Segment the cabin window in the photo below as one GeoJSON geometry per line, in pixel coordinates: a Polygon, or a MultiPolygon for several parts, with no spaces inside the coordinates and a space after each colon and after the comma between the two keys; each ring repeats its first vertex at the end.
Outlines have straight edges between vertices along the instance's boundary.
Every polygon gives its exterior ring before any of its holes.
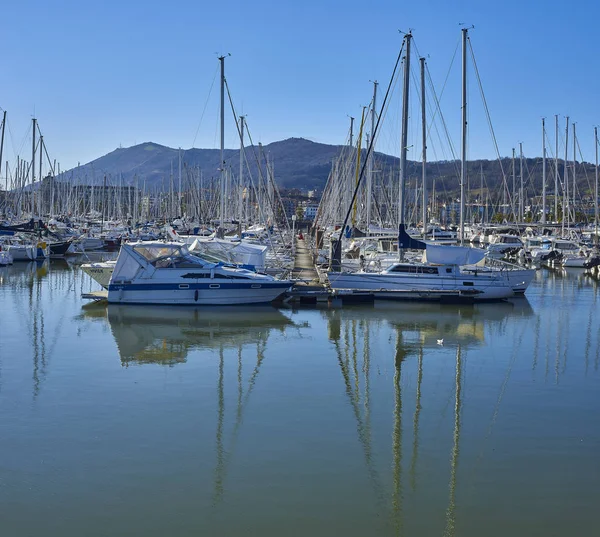
{"type": "Polygon", "coordinates": [[[220,284],[209,284],[209,288],[213,289],[217,289],[220,288],[220,284]]]}
{"type": "Polygon", "coordinates": [[[179,284],[179,289],[189,289],[189,284],[179,284]]]}
{"type": "Polygon", "coordinates": [[[463,286],[474,286],[474,282],[463,282],[463,286]]]}
{"type": "Polygon", "coordinates": [[[452,273],[452,269],[450,268],[446,268],[446,273],[452,273]]]}
{"type": "Polygon", "coordinates": [[[395,265],[389,272],[399,273],[422,274],[438,274],[438,267],[432,267],[416,265],[395,265]]]}

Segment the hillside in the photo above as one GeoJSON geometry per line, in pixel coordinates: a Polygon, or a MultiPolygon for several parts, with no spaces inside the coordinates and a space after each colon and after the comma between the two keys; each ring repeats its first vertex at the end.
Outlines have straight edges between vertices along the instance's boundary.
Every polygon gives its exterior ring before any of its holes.
{"type": "MultiPolygon", "coordinates": [[[[59,180],[69,180],[76,183],[101,184],[105,175],[111,184],[145,184],[147,188],[163,189],[168,188],[171,172],[176,182],[178,174],[179,150],[148,142],[127,148],[119,148],[89,163],[61,174],[59,180]]],[[[274,167],[275,179],[279,186],[304,190],[315,189],[322,191],[330,174],[333,162],[345,147],[318,143],[299,138],[291,138],[263,146],[262,150],[274,167]]],[[[482,174],[484,178],[484,189],[496,196],[501,192],[503,172],[512,191],[512,159],[504,158],[501,162],[486,160],[471,161],[467,163],[468,186],[473,190],[479,190],[482,174]]],[[[205,181],[219,177],[220,152],[216,149],[193,149],[182,150],[182,173],[184,185],[200,170],[205,181]]],[[[442,196],[454,196],[459,188],[460,163],[453,161],[428,162],[427,169],[428,179],[436,181],[436,192],[442,196]]],[[[524,182],[528,197],[541,193],[542,177],[541,158],[526,158],[524,162],[524,182]]],[[[593,192],[594,168],[590,163],[577,166],[577,181],[580,197],[593,192]]],[[[376,168],[380,177],[397,177],[399,165],[398,158],[376,152],[376,168]]],[[[239,168],[239,150],[227,149],[224,154],[225,160],[236,176],[239,168]]],[[[253,176],[258,177],[256,162],[259,157],[259,147],[246,147],[246,153],[253,176]]],[[[408,162],[408,181],[421,180],[421,162],[408,162]]],[[[547,161],[548,194],[554,191],[554,161],[547,161]]],[[[516,168],[516,186],[520,185],[518,159],[515,164],[516,168]]],[[[563,161],[559,160],[559,176],[563,176],[563,161]]]]}

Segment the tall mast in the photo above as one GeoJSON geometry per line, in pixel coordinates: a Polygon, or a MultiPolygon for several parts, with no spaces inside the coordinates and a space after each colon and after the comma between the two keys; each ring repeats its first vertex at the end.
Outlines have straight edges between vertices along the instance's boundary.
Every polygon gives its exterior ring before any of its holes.
{"type": "Polygon", "coordinates": [[[541,223],[546,224],[546,151],[545,128],[545,120],[546,119],[542,118],[542,129],[543,151],[542,174],[542,210],[541,223]]]}
{"type": "Polygon", "coordinates": [[[241,232],[243,225],[243,206],[244,184],[243,174],[244,154],[244,124],[245,116],[240,116],[240,152],[239,175],[239,217],[240,237],[241,239],[241,232]]]}
{"type": "Polygon", "coordinates": [[[599,217],[598,208],[598,146],[598,136],[597,127],[594,128],[595,142],[595,197],[594,201],[595,213],[595,243],[598,247],[598,239],[599,241],[598,232],[599,217]]]}
{"type": "Polygon", "coordinates": [[[519,205],[519,222],[524,222],[524,189],[523,166],[523,157],[522,142],[519,143],[520,149],[520,182],[519,205]]]}
{"type": "MultiPolygon", "coordinates": [[[[352,193],[354,188],[352,184],[352,175],[344,171],[343,174],[345,185],[346,185],[344,190],[345,194],[344,206],[349,206],[351,202],[352,197],[352,193]]],[[[349,154],[352,158],[353,153],[353,149],[354,135],[353,130],[355,118],[349,115],[350,121],[349,144],[349,154]]]]}
{"type": "Polygon", "coordinates": [[[515,159],[515,148],[512,148],[512,193],[511,206],[513,209],[513,217],[516,221],[517,217],[514,212],[516,193],[516,182],[515,159]]]}
{"type": "Polygon", "coordinates": [[[574,121],[573,126],[573,182],[572,197],[573,223],[575,223],[576,205],[575,206],[576,186],[576,153],[577,149],[576,130],[576,125],[574,121]]]}
{"type": "Polygon", "coordinates": [[[559,182],[558,175],[559,177],[558,161],[558,157],[559,141],[558,143],[559,134],[558,115],[555,115],[555,185],[554,208],[554,222],[558,222],[558,199],[559,190],[558,188],[559,182]]]}
{"type": "Polygon", "coordinates": [[[565,154],[564,164],[563,183],[563,196],[562,219],[562,232],[564,235],[565,227],[565,221],[568,216],[568,204],[569,200],[568,185],[567,160],[568,156],[568,134],[569,118],[567,115],[566,119],[566,123],[565,154]]]}
{"type": "Polygon", "coordinates": [[[38,209],[37,214],[41,217],[43,213],[43,188],[42,190],[43,184],[42,168],[43,158],[43,137],[40,133],[39,142],[40,149],[39,154],[39,177],[38,202],[38,209]]]}
{"type": "Polygon", "coordinates": [[[367,180],[366,223],[366,233],[369,234],[370,230],[371,217],[372,193],[374,158],[375,139],[374,136],[376,120],[376,103],[378,82],[376,81],[372,83],[374,84],[373,97],[371,111],[371,144],[372,149],[369,155],[367,180]]]}
{"type": "Polygon", "coordinates": [[[462,32],[462,139],[461,162],[460,200],[460,243],[464,246],[464,209],[465,205],[464,196],[465,179],[466,171],[466,155],[467,121],[467,80],[466,75],[467,43],[468,29],[463,27],[462,32]]]}
{"type": "MultiPolygon", "coordinates": [[[[2,129],[0,144],[0,174],[1,172],[3,152],[4,137],[7,111],[6,110],[3,112],[2,129]]],[[[6,200],[6,206],[8,206],[8,174],[7,172],[5,177],[6,185],[5,192],[6,200]]]]}
{"type": "MultiPolygon", "coordinates": [[[[408,119],[409,110],[408,108],[409,102],[410,70],[410,54],[412,33],[408,32],[405,37],[406,43],[406,51],[404,65],[403,100],[402,101],[402,126],[401,141],[400,164],[399,197],[399,213],[398,217],[399,227],[399,231],[404,230],[405,222],[404,218],[405,188],[406,175],[407,155],[408,119]]],[[[399,254],[401,260],[404,256],[403,248],[399,248],[399,254]]]]}
{"type": "Polygon", "coordinates": [[[32,159],[31,170],[32,168],[31,183],[32,187],[31,194],[31,213],[33,219],[34,215],[35,208],[34,204],[35,200],[34,193],[35,185],[34,187],[35,177],[35,156],[36,134],[36,120],[34,117],[32,120],[33,129],[32,127],[32,159]]]}
{"type": "Polygon", "coordinates": [[[485,207],[483,199],[483,189],[484,191],[483,182],[483,175],[482,162],[480,162],[480,196],[479,196],[481,207],[481,223],[483,224],[485,220],[485,207]]]}
{"type": "Polygon", "coordinates": [[[182,152],[180,147],[178,153],[179,160],[178,161],[178,191],[177,216],[181,217],[183,215],[182,206],[182,152]]]}
{"type": "Polygon", "coordinates": [[[225,57],[221,55],[219,58],[221,70],[220,101],[220,161],[220,189],[221,193],[220,202],[220,227],[224,229],[225,205],[225,172],[224,149],[224,96],[225,80],[224,63],[225,57]]]}
{"type": "Polygon", "coordinates": [[[422,205],[423,238],[425,238],[427,231],[428,218],[427,217],[427,193],[426,170],[427,156],[426,152],[427,148],[426,143],[427,139],[426,118],[425,84],[425,57],[420,57],[421,77],[421,101],[422,123],[422,205]]]}

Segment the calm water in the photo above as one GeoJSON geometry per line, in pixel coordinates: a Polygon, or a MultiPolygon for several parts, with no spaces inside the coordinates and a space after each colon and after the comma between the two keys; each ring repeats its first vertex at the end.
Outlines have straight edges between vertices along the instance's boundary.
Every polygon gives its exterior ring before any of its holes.
{"type": "Polygon", "coordinates": [[[54,262],[42,265],[17,265],[0,269],[0,535],[10,537],[253,535],[267,536],[398,535],[455,536],[596,535],[600,487],[600,286],[584,274],[539,272],[525,300],[471,307],[399,304],[323,309],[193,309],[84,305],[81,293],[98,287],[75,266],[54,262]]]}

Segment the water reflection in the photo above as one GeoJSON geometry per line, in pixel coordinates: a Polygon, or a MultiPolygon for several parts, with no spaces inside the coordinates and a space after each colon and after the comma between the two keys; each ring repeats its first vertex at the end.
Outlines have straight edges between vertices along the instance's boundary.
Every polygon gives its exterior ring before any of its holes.
{"type": "Polygon", "coordinates": [[[20,534],[40,534],[48,521],[66,520],[74,531],[46,531],[46,535],[79,535],[102,506],[107,520],[137,528],[147,512],[156,515],[144,529],[146,535],[179,534],[284,534],[379,535],[487,535],[534,534],[523,522],[528,516],[544,535],[567,535],[574,516],[586,530],[595,527],[588,507],[599,500],[592,471],[597,457],[598,429],[593,426],[598,405],[600,338],[597,283],[587,275],[540,271],[526,298],[504,303],[468,306],[381,303],[336,309],[277,310],[270,308],[187,308],[81,305],[80,292],[94,284],[71,263],[51,262],[45,266],[27,265],[0,270],[0,356],[2,405],[12,402],[2,438],[9,456],[2,498],[9,530],[23,524],[38,525],[20,534]],[[177,516],[162,510],[167,495],[177,507],[177,516]],[[120,367],[153,363],[179,367],[120,367]],[[30,404],[32,379],[35,404],[30,404]],[[26,517],[32,509],[43,515],[26,517]]]}
{"type": "Polygon", "coordinates": [[[513,301],[486,304],[464,305],[414,303],[399,304],[385,301],[378,301],[372,306],[349,307],[340,309],[324,310],[323,315],[327,318],[330,339],[335,340],[339,338],[344,323],[360,324],[361,332],[365,325],[380,327],[385,324],[398,329],[404,334],[402,345],[396,349],[396,361],[410,355],[417,355],[420,349],[440,345],[455,345],[460,344],[465,348],[485,345],[485,329],[501,331],[510,320],[532,317],[535,313],[527,298],[520,298],[513,301]]]}
{"type": "Polygon", "coordinates": [[[249,344],[265,344],[272,330],[284,331],[286,327],[293,325],[292,321],[280,311],[269,306],[261,307],[236,308],[228,307],[204,309],[199,308],[159,306],[158,307],[108,304],[108,306],[94,304],[84,309],[83,319],[108,321],[123,365],[157,363],[170,366],[185,362],[191,350],[234,348],[249,344]]]}
{"type": "MultiPolygon", "coordinates": [[[[455,349],[453,393],[452,443],[449,453],[449,474],[447,504],[445,511],[443,535],[450,537],[456,535],[457,489],[462,420],[464,361],[466,351],[488,346],[490,338],[502,337],[517,324],[538,317],[527,299],[519,299],[512,302],[463,306],[452,305],[375,303],[372,307],[360,307],[325,310],[320,314],[327,319],[329,340],[333,342],[348,402],[356,424],[356,432],[371,483],[372,491],[381,512],[395,535],[402,535],[406,532],[407,500],[414,502],[418,492],[422,405],[425,360],[450,348],[455,349]],[[372,358],[380,365],[390,351],[389,361],[394,375],[386,381],[391,384],[393,396],[393,408],[390,425],[391,429],[391,489],[387,488],[379,468],[371,423],[372,385],[372,358]],[[404,442],[412,436],[410,457],[406,458],[404,442]],[[412,405],[406,390],[414,381],[414,397],[412,405]],[[411,422],[405,421],[408,408],[413,407],[411,422]],[[362,355],[362,366],[357,360],[362,355]]],[[[499,412],[499,408],[514,360],[509,365],[493,415],[488,435],[499,412]]]]}

